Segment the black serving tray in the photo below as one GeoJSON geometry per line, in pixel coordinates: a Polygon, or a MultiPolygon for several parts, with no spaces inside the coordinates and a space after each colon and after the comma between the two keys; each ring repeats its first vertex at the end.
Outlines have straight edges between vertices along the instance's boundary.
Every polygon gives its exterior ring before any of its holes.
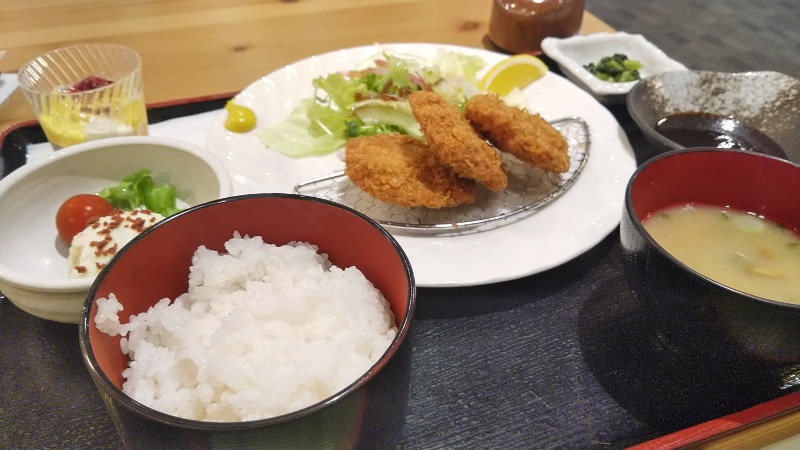
{"type": "MultiPolygon", "coordinates": [[[[644,448],[667,448],[694,442],[785,412],[800,409],[798,386],[783,387],[777,369],[743,361],[719,362],[696,359],[691,351],[671,349],[659,340],[629,288],[624,275],[619,236],[617,230],[593,248],[568,263],[542,273],[503,283],[457,288],[420,288],[412,331],[404,346],[409,358],[408,372],[400,373],[397,363],[384,371],[409,385],[404,399],[392,399],[391,410],[402,418],[399,424],[364,432],[359,448],[505,448],[622,448],[640,444],[644,448]],[[734,413],[733,420],[719,419],[734,413]]],[[[80,358],[77,326],[46,321],[24,313],[0,295],[0,448],[118,448],[122,445],[112,422],[80,358]]],[[[25,164],[26,146],[46,140],[36,121],[16,125],[0,136],[0,158],[3,176],[25,164]]],[[[150,106],[149,123],[220,109],[231,95],[150,106]]],[[[652,154],[623,108],[610,108],[629,136],[640,163],[652,154]]]]}

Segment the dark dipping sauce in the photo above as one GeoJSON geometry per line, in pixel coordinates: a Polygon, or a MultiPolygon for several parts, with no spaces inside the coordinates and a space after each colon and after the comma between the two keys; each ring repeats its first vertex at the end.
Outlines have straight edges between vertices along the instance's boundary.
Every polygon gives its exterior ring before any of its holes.
{"type": "Polygon", "coordinates": [[[711,147],[747,150],[770,155],[786,159],[787,155],[775,141],[760,131],[736,119],[707,113],[678,113],[665,117],[657,122],[655,130],[669,139],[685,147],[711,147]]]}

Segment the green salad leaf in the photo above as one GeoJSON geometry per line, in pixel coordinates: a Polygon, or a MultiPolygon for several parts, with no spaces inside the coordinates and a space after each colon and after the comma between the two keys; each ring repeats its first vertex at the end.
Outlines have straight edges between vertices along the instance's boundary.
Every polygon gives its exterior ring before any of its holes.
{"type": "Polygon", "coordinates": [[[347,135],[351,138],[361,136],[395,132],[421,138],[422,134],[420,127],[413,114],[410,104],[406,101],[385,101],[376,99],[360,102],[353,107],[353,111],[360,121],[356,123],[352,132],[347,135]]]}
{"type": "Polygon", "coordinates": [[[346,143],[346,136],[342,133],[338,133],[339,125],[343,125],[347,129],[345,114],[332,109],[323,109],[315,103],[315,99],[307,99],[300,102],[286,120],[273,126],[262,129],[256,134],[262,143],[272,149],[286,156],[295,158],[326,155],[335,151],[346,143]]]}
{"type": "Polygon", "coordinates": [[[98,194],[109,202],[116,208],[130,211],[139,208],[145,208],[166,217],[180,211],[176,206],[177,198],[176,189],[169,183],[155,183],[149,169],[141,169],[124,177],[118,185],[102,189],[98,194]]]}

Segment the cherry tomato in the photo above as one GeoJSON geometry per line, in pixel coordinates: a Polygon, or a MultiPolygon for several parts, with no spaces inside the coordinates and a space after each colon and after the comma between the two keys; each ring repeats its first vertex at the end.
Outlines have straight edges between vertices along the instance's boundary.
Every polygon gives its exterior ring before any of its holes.
{"type": "Polygon", "coordinates": [[[114,211],[114,207],[105,199],[97,195],[91,194],[78,194],[66,200],[60,207],[56,215],[56,225],[59,236],[66,244],[70,244],[74,236],[86,228],[91,220],[101,217],[109,215],[114,211]]]}

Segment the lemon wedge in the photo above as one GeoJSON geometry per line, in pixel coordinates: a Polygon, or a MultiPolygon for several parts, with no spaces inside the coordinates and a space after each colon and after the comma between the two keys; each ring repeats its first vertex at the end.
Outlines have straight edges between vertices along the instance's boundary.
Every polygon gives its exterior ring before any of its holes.
{"type": "Polygon", "coordinates": [[[507,95],[515,88],[522,90],[524,88],[534,81],[542,77],[549,70],[546,64],[542,60],[535,56],[528,54],[519,54],[510,57],[502,61],[491,67],[481,79],[478,87],[483,91],[495,93],[501,97],[507,95]]]}

